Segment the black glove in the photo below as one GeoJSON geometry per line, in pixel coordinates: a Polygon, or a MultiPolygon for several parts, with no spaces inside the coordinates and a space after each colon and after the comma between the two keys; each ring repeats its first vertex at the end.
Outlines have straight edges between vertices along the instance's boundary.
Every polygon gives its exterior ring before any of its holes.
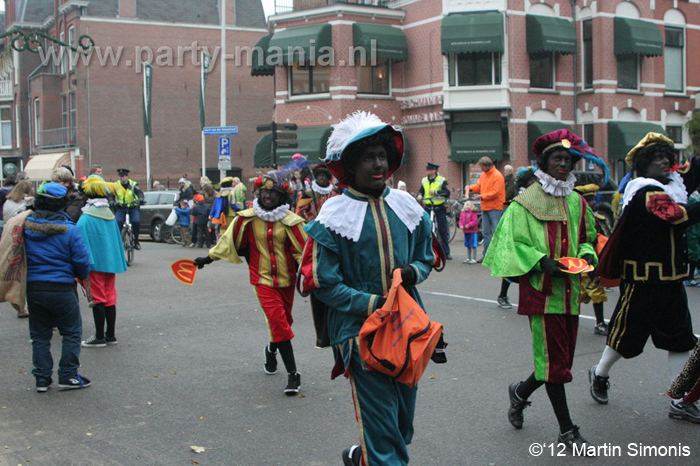
{"type": "Polygon", "coordinates": [[[595,256],[592,254],[587,254],[582,257],[583,261],[584,260],[590,265],[595,265],[594,262],[595,256]]]}
{"type": "Polygon", "coordinates": [[[379,297],[379,298],[377,301],[377,309],[379,309],[383,307],[386,302],[386,297],[379,297]]]}
{"type": "Polygon", "coordinates": [[[195,266],[196,265],[198,269],[202,269],[204,266],[213,262],[215,261],[212,258],[208,256],[203,256],[205,257],[201,257],[197,258],[193,261],[195,266]]]}
{"type": "Polygon", "coordinates": [[[146,203],[145,199],[140,199],[139,201],[139,205],[145,205],[146,203]]]}
{"type": "Polygon", "coordinates": [[[414,268],[409,265],[399,265],[396,267],[401,269],[402,284],[405,286],[414,286],[417,281],[417,277],[414,268]]]}
{"type": "Polygon", "coordinates": [[[569,269],[558,261],[556,261],[545,256],[540,260],[540,264],[544,272],[549,275],[556,277],[566,277],[566,273],[561,270],[569,269]]]}

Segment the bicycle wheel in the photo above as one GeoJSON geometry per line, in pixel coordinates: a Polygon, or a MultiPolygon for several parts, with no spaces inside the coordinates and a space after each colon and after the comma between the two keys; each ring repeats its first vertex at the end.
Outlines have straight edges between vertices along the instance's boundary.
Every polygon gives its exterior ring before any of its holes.
{"type": "Polygon", "coordinates": [[[125,227],[122,232],[122,238],[127,266],[131,266],[133,262],[134,256],[134,241],[132,232],[125,227]]]}
{"type": "Polygon", "coordinates": [[[170,237],[173,243],[181,245],[182,244],[181,229],[179,225],[174,225],[170,230],[170,237]]]}
{"type": "Polygon", "coordinates": [[[454,219],[451,216],[447,218],[449,237],[449,242],[451,242],[454,240],[457,230],[458,229],[454,219]]]}

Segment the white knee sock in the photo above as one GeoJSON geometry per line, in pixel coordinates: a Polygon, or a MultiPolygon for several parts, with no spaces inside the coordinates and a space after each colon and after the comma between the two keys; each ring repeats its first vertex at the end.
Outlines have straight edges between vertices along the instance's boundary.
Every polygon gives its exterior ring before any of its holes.
{"type": "Polygon", "coordinates": [[[674,352],[668,351],[668,362],[669,376],[672,383],[677,376],[678,376],[689,357],[690,351],[682,352],[674,352]]]}
{"type": "Polygon", "coordinates": [[[599,362],[594,373],[598,376],[607,377],[610,369],[622,356],[615,350],[609,346],[606,346],[599,362]]]}

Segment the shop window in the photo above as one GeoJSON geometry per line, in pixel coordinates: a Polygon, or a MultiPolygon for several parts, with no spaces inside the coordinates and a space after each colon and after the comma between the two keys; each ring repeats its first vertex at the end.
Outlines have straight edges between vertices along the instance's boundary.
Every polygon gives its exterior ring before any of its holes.
{"type": "Polygon", "coordinates": [[[639,56],[635,54],[617,56],[618,66],[618,88],[623,89],[630,89],[637,90],[639,87],[639,56]]]}
{"type": "Polygon", "coordinates": [[[681,28],[665,27],[665,47],[664,51],[665,71],[665,83],[667,91],[678,92],[683,92],[684,88],[684,65],[683,61],[684,49],[684,30],[681,28]]]}
{"type": "Polygon", "coordinates": [[[12,111],[11,107],[7,106],[5,107],[0,107],[0,147],[7,148],[12,148],[12,111]]]}
{"type": "Polygon", "coordinates": [[[555,76],[554,53],[546,53],[544,54],[530,55],[530,87],[535,88],[554,89],[555,76]]]}
{"type": "Polygon", "coordinates": [[[450,56],[450,77],[449,82],[451,86],[497,85],[501,83],[501,56],[499,52],[482,52],[476,53],[454,54],[450,56]]]}
{"type": "Polygon", "coordinates": [[[375,66],[366,65],[366,66],[357,66],[358,93],[363,94],[381,94],[388,95],[390,92],[390,61],[385,59],[378,59],[375,66]]]}
{"type": "Polygon", "coordinates": [[[584,72],[583,80],[585,89],[589,89],[593,87],[593,51],[592,28],[592,20],[586,20],[582,22],[583,48],[583,74],[584,72]]]}
{"type": "Polygon", "coordinates": [[[327,66],[316,66],[309,64],[301,64],[295,61],[290,68],[290,86],[292,95],[299,95],[321,93],[325,93],[329,92],[330,76],[330,68],[327,66]]]}
{"type": "Polygon", "coordinates": [[[667,126],[666,129],[669,138],[676,144],[682,144],[683,142],[682,138],[683,128],[682,126],[667,126]]]}

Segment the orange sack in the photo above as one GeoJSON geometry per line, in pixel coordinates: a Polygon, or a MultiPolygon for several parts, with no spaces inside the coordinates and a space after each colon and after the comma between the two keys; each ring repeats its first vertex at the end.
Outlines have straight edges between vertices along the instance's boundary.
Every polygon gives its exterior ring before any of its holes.
{"type": "Polygon", "coordinates": [[[383,307],[368,317],[359,332],[360,354],[365,363],[373,369],[394,377],[397,381],[412,387],[416,385],[423,374],[439,340],[443,332],[443,325],[437,322],[431,321],[426,313],[402,286],[401,269],[396,269],[393,274],[392,284],[383,307]]]}

